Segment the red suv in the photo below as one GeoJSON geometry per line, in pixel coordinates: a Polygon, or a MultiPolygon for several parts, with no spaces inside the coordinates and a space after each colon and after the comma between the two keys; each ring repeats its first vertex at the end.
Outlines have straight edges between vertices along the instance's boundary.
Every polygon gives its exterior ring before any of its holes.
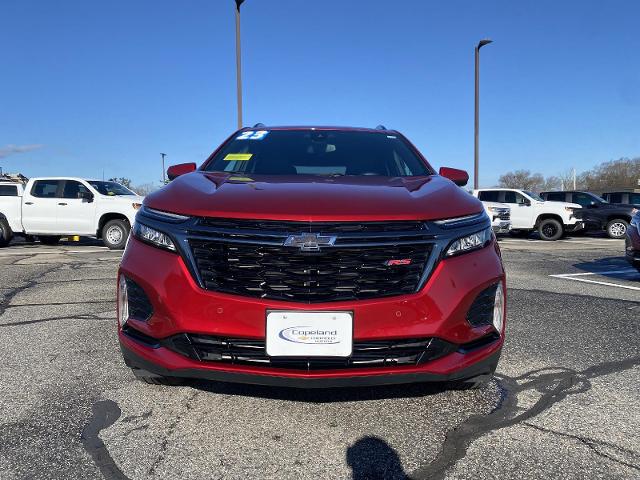
{"type": "Polygon", "coordinates": [[[500,252],[481,202],[457,186],[467,184],[466,172],[442,167],[438,175],[405,136],[394,130],[320,127],[258,127],[236,131],[197,169],[194,163],[169,168],[170,185],[148,196],[138,214],[118,275],[119,338],[125,361],[137,377],[149,383],[171,384],[187,377],[270,385],[308,387],[346,386],[438,381],[464,387],[480,384],[494,373],[503,343],[505,316],[505,277],[500,252]]]}

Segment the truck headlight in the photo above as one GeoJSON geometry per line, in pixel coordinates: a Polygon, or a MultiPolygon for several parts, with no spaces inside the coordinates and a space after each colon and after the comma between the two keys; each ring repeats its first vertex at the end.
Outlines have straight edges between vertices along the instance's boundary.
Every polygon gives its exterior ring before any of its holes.
{"type": "Polygon", "coordinates": [[[176,248],[170,237],[164,233],[136,221],[134,224],[133,233],[135,237],[145,242],[153,245],[157,247],[175,252],[176,248]]]}
{"type": "Polygon", "coordinates": [[[449,257],[460,254],[465,253],[482,248],[488,244],[492,238],[492,228],[490,227],[478,232],[459,238],[450,244],[445,254],[445,257],[449,257]]]}

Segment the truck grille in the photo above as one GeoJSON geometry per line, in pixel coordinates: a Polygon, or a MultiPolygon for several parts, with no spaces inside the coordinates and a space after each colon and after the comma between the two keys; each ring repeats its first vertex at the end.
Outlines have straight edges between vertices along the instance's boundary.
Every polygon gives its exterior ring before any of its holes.
{"type": "Polygon", "coordinates": [[[190,233],[189,244],[202,285],[209,290],[251,297],[311,303],[375,298],[407,294],[415,292],[425,271],[425,266],[432,248],[431,236],[421,223],[415,222],[316,224],[297,222],[272,222],[207,220],[190,233]],[[335,243],[311,252],[283,245],[289,236],[308,232],[331,235],[335,243]]]}
{"type": "Polygon", "coordinates": [[[352,355],[346,358],[326,357],[267,357],[264,340],[229,338],[190,334],[182,334],[162,341],[165,346],[194,360],[206,362],[215,362],[238,365],[250,365],[297,370],[321,370],[375,367],[405,366],[418,365],[438,358],[457,350],[458,346],[437,338],[431,338],[371,341],[354,341],[352,355]]]}

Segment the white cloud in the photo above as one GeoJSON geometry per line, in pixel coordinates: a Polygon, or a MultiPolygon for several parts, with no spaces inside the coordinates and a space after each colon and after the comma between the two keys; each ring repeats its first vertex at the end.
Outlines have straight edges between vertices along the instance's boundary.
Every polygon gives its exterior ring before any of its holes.
{"type": "Polygon", "coordinates": [[[14,154],[23,153],[39,149],[44,146],[40,144],[20,145],[16,145],[10,144],[4,147],[0,147],[0,159],[14,154]]]}

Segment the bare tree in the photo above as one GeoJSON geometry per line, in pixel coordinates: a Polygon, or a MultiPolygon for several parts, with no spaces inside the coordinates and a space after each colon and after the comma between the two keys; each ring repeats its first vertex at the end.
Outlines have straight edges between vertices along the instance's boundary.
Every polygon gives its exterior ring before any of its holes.
{"type": "Polygon", "coordinates": [[[110,178],[109,181],[116,182],[128,188],[131,188],[131,180],[125,177],[121,177],[117,178],[113,177],[115,178],[110,178]]]}
{"type": "Polygon", "coordinates": [[[506,188],[515,188],[536,191],[540,191],[541,188],[545,183],[544,177],[539,173],[532,174],[529,170],[518,170],[511,172],[507,172],[499,177],[499,186],[506,188]]]}

